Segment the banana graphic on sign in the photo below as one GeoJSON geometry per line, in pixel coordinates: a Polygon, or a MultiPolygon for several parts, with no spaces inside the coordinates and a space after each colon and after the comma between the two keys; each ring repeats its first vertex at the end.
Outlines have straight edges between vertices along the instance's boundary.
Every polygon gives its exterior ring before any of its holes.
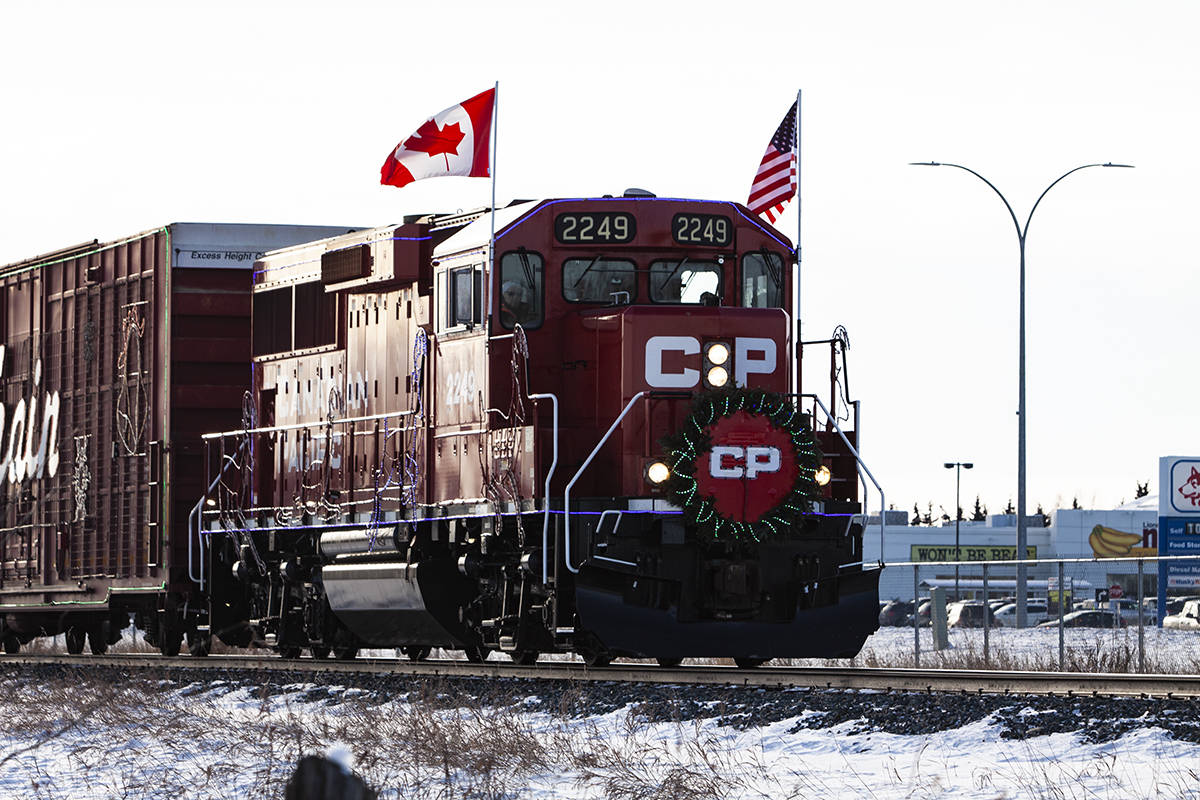
{"type": "Polygon", "coordinates": [[[1121,531],[1101,525],[1096,525],[1089,536],[1089,544],[1097,558],[1129,556],[1134,545],[1142,543],[1142,537],[1138,535],[1121,531]]]}

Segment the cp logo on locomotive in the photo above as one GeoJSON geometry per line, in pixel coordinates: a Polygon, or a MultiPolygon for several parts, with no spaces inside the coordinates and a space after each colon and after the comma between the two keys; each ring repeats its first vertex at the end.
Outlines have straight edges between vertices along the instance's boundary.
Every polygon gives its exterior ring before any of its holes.
{"type": "MultiPolygon", "coordinates": [[[[700,369],[685,365],[689,358],[699,363],[694,357],[699,356],[701,349],[701,340],[691,336],[673,336],[662,335],[649,337],[646,344],[644,377],[647,385],[654,388],[688,389],[700,384],[700,369]]],[[[761,337],[735,337],[734,342],[734,378],[738,386],[746,387],[749,374],[774,374],[777,364],[777,345],[773,339],[761,337]]]]}
{"type": "Polygon", "coordinates": [[[725,479],[756,478],[759,473],[771,473],[779,471],[782,461],[782,454],[780,448],[768,446],[751,446],[747,447],[722,445],[712,447],[710,458],[710,474],[715,478],[725,479]]]}

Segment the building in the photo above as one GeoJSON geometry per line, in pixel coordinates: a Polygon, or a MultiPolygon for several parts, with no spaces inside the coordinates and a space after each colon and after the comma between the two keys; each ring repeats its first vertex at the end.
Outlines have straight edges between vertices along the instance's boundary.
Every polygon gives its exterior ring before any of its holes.
{"type": "MultiPolygon", "coordinates": [[[[911,526],[907,511],[888,511],[881,531],[878,514],[869,517],[864,542],[864,560],[887,563],[880,580],[880,599],[913,598],[915,585],[922,596],[933,585],[947,586],[949,598],[955,597],[955,580],[961,597],[983,597],[984,561],[988,561],[988,597],[1012,596],[1015,584],[1015,567],[1002,565],[1016,557],[1016,515],[989,515],[984,522],[960,521],[956,559],[956,530],[954,522],[931,526],[911,526]],[[955,574],[955,561],[963,562],[955,574]]],[[[1113,586],[1120,586],[1125,597],[1138,597],[1139,559],[1158,556],[1158,498],[1149,496],[1115,509],[1058,509],[1051,512],[1048,528],[1039,514],[1027,517],[1027,558],[1054,561],[1062,558],[1062,577],[1077,599],[1093,599],[1113,586]]],[[[1060,564],[1044,563],[1028,567],[1029,594],[1035,596],[1056,590],[1060,564]]],[[[1156,562],[1142,562],[1140,585],[1144,597],[1157,594],[1158,572],[1156,562]]]]}

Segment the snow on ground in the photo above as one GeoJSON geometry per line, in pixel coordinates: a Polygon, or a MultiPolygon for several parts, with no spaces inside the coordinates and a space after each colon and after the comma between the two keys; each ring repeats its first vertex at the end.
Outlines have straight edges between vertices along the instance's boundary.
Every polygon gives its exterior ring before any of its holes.
{"type": "MultiPolygon", "coordinates": [[[[0,738],[0,796],[57,798],[278,797],[299,755],[336,749],[384,797],[583,799],[871,797],[886,800],[905,798],[1200,798],[1200,745],[1176,739],[1159,727],[1138,727],[1111,741],[1097,743],[1068,732],[1011,740],[992,716],[955,729],[919,735],[895,735],[850,722],[822,729],[797,724],[808,714],[738,729],[715,718],[660,721],[639,711],[637,701],[615,708],[599,703],[594,714],[554,713],[538,698],[462,703],[449,684],[388,695],[359,688],[301,685],[262,688],[235,681],[198,684],[81,685],[69,678],[6,677],[0,711],[7,723],[0,738]]],[[[1058,631],[992,631],[989,644],[1004,657],[1057,658],[1058,631]]],[[[1091,658],[1137,650],[1137,630],[1116,631],[1068,630],[1068,647],[1091,658]]],[[[1159,663],[1196,664],[1200,636],[1146,629],[1147,650],[1159,663]]],[[[872,637],[860,661],[911,659],[912,629],[884,629],[872,637]]],[[[982,631],[953,631],[954,653],[982,653],[982,631]]]]}

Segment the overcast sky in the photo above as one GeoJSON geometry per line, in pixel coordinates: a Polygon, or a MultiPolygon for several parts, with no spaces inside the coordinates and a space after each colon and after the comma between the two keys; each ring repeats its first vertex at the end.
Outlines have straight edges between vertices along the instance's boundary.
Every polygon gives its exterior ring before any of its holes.
{"type": "MultiPolygon", "coordinates": [[[[964,507],[978,494],[996,512],[1016,496],[1018,248],[1015,228],[1002,203],[982,182],[960,170],[906,166],[911,161],[953,161],[982,173],[1007,196],[1022,222],[1045,186],[1075,165],[1112,160],[1138,169],[1088,169],[1060,183],[1039,206],[1027,242],[1029,505],[1107,507],[1132,497],[1139,481],[1156,491],[1158,455],[1200,453],[1196,235],[1200,209],[1200,53],[1196,2],[1066,2],[652,3],[403,3],[102,3],[6,3],[0,6],[0,138],[0,264],[87,240],[116,238],[176,220],[382,226],[411,213],[479,207],[491,199],[488,180],[443,177],[398,189],[378,185],[379,167],[393,146],[431,115],[500,81],[497,200],[598,195],[636,186],[664,195],[744,201],[757,162],[797,89],[802,89],[803,319],[806,338],[826,338],[839,323],[850,331],[850,391],[863,402],[863,454],[896,508],[953,506],[954,480],[943,461],[974,461],[976,469],[963,475],[964,507]]],[[[795,239],[795,203],[777,225],[795,239]]]]}

